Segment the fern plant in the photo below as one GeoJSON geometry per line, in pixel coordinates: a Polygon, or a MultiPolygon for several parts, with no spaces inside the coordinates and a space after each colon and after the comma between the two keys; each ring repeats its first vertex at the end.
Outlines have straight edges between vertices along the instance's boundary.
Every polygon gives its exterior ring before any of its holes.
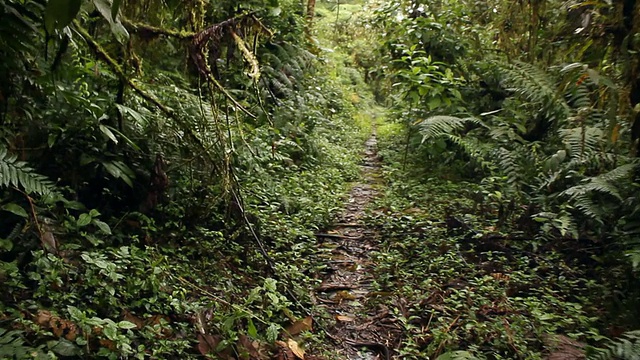
{"type": "Polygon", "coordinates": [[[35,193],[41,195],[49,193],[53,187],[53,183],[44,176],[36,173],[32,168],[28,167],[26,162],[17,161],[17,156],[9,154],[6,147],[0,145],[0,189],[12,186],[17,187],[21,187],[26,193],[30,194],[35,193]]]}
{"type": "Polygon", "coordinates": [[[466,129],[470,127],[486,127],[481,121],[473,117],[461,118],[450,116],[440,116],[433,116],[419,122],[418,127],[422,137],[421,144],[441,138],[445,138],[453,144],[464,153],[470,157],[477,160],[482,160],[484,154],[486,149],[478,139],[473,137],[467,137],[461,134],[466,129]]]}
{"type": "Polygon", "coordinates": [[[606,348],[590,348],[588,359],[591,360],[640,360],[640,330],[626,332],[621,338],[610,341],[606,348]]]}
{"type": "Polygon", "coordinates": [[[469,124],[482,126],[483,124],[477,119],[471,117],[465,118],[461,118],[450,116],[432,116],[418,123],[420,131],[423,136],[422,143],[428,140],[437,138],[442,136],[451,135],[464,129],[469,124]]]}
{"type": "MultiPolygon", "coordinates": [[[[22,332],[16,330],[10,331],[0,328],[0,358],[21,359],[29,358],[32,353],[34,353],[34,349],[28,346],[22,336],[22,332]]],[[[38,355],[44,355],[42,354],[36,353],[38,355]]]]}

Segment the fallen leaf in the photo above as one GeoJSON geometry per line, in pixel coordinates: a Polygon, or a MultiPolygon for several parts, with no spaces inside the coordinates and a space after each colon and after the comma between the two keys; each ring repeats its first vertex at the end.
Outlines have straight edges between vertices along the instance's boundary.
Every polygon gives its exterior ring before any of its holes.
{"type": "Polygon", "coordinates": [[[47,252],[54,254],[58,254],[57,244],[56,240],[52,232],[46,231],[41,235],[41,239],[43,246],[47,252]]]}
{"type": "Polygon", "coordinates": [[[508,275],[501,273],[491,273],[490,275],[497,281],[509,281],[510,279],[509,275],[508,275]]]}
{"type": "Polygon", "coordinates": [[[112,341],[107,339],[100,339],[99,342],[100,346],[101,346],[108,349],[112,351],[116,350],[117,346],[116,346],[115,342],[112,341]]]}
{"type": "Polygon", "coordinates": [[[51,312],[44,310],[39,310],[37,313],[36,317],[34,320],[37,324],[43,327],[48,327],[52,316],[51,312]]]}
{"type": "Polygon", "coordinates": [[[288,348],[292,351],[294,355],[300,359],[304,360],[305,352],[301,349],[296,341],[292,339],[288,339],[287,342],[288,348]]]}
{"type": "Polygon", "coordinates": [[[198,350],[202,355],[206,355],[214,352],[214,351],[221,341],[221,337],[207,334],[198,334],[197,338],[198,340],[198,347],[197,345],[198,350]]]}
{"type": "Polygon", "coordinates": [[[307,316],[307,317],[301,320],[296,321],[292,324],[286,328],[286,332],[291,336],[295,336],[303,332],[304,331],[313,331],[312,326],[313,320],[311,316],[307,316]]]}
{"type": "Polygon", "coordinates": [[[69,320],[64,319],[52,314],[48,311],[44,310],[39,310],[34,319],[34,322],[39,325],[43,328],[50,329],[55,336],[59,338],[63,337],[70,341],[75,341],[76,337],[78,336],[80,331],[76,324],[69,320]]]}
{"type": "Polygon", "coordinates": [[[612,131],[611,138],[611,142],[614,144],[616,144],[618,140],[621,127],[621,124],[616,124],[612,131]]]}
{"type": "Polygon", "coordinates": [[[356,298],[357,297],[349,292],[350,291],[345,290],[341,290],[336,293],[334,300],[340,301],[345,300],[355,300],[356,298]]]}
{"type": "Polygon", "coordinates": [[[336,319],[339,321],[344,322],[350,322],[355,321],[355,318],[347,316],[341,315],[336,315],[336,319]]]}
{"type": "Polygon", "coordinates": [[[243,360],[258,359],[260,358],[260,355],[258,349],[247,335],[239,335],[237,346],[240,354],[241,354],[239,358],[243,360]]]}
{"type": "Polygon", "coordinates": [[[273,359],[276,360],[291,360],[295,358],[295,355],[286,343],[282,341],[276,341],[276,345],[278,346],[278,351],[273,359]]]}

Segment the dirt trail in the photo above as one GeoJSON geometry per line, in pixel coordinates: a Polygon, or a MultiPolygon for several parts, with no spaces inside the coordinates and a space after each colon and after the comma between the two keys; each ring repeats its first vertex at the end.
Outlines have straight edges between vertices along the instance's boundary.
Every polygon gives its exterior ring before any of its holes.
{"type": "Polygon", "coordinates": [[[377,141],[375,131],[366,143],[362,168],[363,180],[352,188],[349,199],[344,211],[332,228],[323,234],[317,234],[320,241],[320,250],[326,259],[327,267],[322,283],[315,292],[318,305],[324,307],[334,317],[335,326],[329,328],[329,334],[338,345],[336,351],[341,359],[357,360],[391,359],[394,342],[398,338],[399,330],[385,306],[374,306],[372,302],[376,297],[386,295],[373,292],[371,285],[373,279],[372,270],[375,265],[369,257],[369,252],[377,250],[378,234],[373,228],[368,227],[364,220],[366,207],[378,194],[378,187],[380,180],[381,166],[377,153],[377,141]]]}

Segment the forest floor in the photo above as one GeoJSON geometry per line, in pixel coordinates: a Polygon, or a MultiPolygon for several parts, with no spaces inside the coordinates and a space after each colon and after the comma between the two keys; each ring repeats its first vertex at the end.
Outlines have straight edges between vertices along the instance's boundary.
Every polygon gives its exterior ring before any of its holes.
{"type": "Polygon", "coordinates": [[[381,163],[377,153],[377,139],[374,131],[367,141],[362,166],[362,182],[355,184],[350,192],[348,201],[344,210],[330,229],[326,233],[316,234],[319,238],[321,255],[326,259],[327,265],[322,284],[315,289],[315,300],[318,307],[322,308],[335,319],[335,325],[330,328],[328,334],[338,346],[335,350],[336,354],[349,359],[390,359],[390,349],[394,348],[401,330],[390,316],[389,309],[384,306],[370,307],[368,299],[385,294],[374,291],[371,285],[374,280],[372,276],[375,263],[370,257],[370,252],[378,250],[379,235],[376,229],[367,224],[365,210],[378,195],[381,184],[381,163]]]}
{"type": "Polygon", "coordinates": [[[597,318],[593,315],[600,309],[588,295],[602,289],[573,269],[579,266],[574,259],[553,251],[543,256],[536,255],[529,245],[536,239],[518,242],[508,241],[515,236],[497,226],[497,208],[491,204],[478,204],[473,196],[481,190],[478,184],[449,178],[429,170],[419,174],[417,165],[405,159],[402,142],[405,135],[394,124],[375,120],[377,129],[365,144],[360,177],[353,185],[343,210],[329,227],[317,234],[316,261],[324,264],[321,284],[313,289],[311,301],[314,305],[316,319],[328,337],[324,343],[309,347],[309,354],[323,354],[325,359],[370,360],[409,359],[584,359],[585,344],[575,339],[593,339],[596,335],[597,318]]]}

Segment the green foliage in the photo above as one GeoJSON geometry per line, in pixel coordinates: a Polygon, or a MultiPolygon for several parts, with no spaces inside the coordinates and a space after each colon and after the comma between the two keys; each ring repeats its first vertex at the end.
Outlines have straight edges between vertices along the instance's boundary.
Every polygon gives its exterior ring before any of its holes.
{"type": "Polygon", "coordinates": [[[432,140],[444,136],[452,135],[464,129],[468,124],[481,125],[482,123],[478,120],[474,118],[466,118],[462,119],[450,116],[434,116],[419,122],[418,125],[420,127],[423,137],[422,142],[432,140]]]}
{"type": "Polygon", "coordinates": [[[4,145],[0,149],[0,242],[1,318],[18,331],[0,334],[0,339],[15,345],[6,356],[36,356],[127,358],[197,358],[216,351],[247,352],[240,340],[248,336],[268,349],[291,319],[302,316],[309,301],[306,288],[315,284],[309,269],[320,268],[312,256],[317,244],[312,232],[327,223],[340,207],[347,182],[357,177],[358,149],[371,120],[369,98],[356,93],[366,86],[356,69],[339,70],[350,74],[348,81],[322,69],[333,61],[304,47],[302,7],[298,1],[196,2],[187,6],[179,2],[147,3],[96,1],[51,1],[44,6],[29,2],[0,2],[1,11],[11,20],[0,24],[3,82],[0,88],[0,139],[4,145]],[[191,41],[196,34],[206,37],[207,64],[195,62],[191,41]],[[261,79],[245,74],[251,53],[259,64],[261,79]],[[212,19],[234,23],[228,28],[205,22],[212,19]],[[213,348],[204,343],[203,335],[220,340],[213,348]],[[10,191],[15,187],[30,197],[10,191]],[[231,28],[245,45],[231,35],[231,28]]]}
{"type": "Polygon", "coordinates": [[[588,358],[593,359],[605,360],[606,359],[617,359],[628,360],[637,359],[640,355],[640,331],[631,331],[622,335],[620,338],[612,340],[608,343],[606,349],[590,349],[591,353],[588,358]]]}
{"type": "MultiPolygon", "coordinates": [[[[485,358],[543,357],[546,334],[562,334],[597,345],[601,333],[615,324],[626,330],[638,325],[637,286],[640,257],[640,202],[637,193],[637,98],[637,28],[627,2],[506,1],[462,2],[454,0],[319,4],[316,27],[304,34],[304,2],[293,0],[123,2],[119,0],[1,0],[0,5],[0,261],[1,357],[197,358],[216,351],[243,352],[242,338],[272,344],[288,321],[303,315],[318,269],[316,230],[325,226],[341,206],[341,194],[358,175],[358,149],[380,110],[367,93],[369,85],[397,123],[380,125],[391,186],[379,204],[386,216],[371,215],[383,236],[375,287],[398,292],[398,300],[374,299],[390,309],[403,329],[402,358],[485,358]]],[[[611,345],[608,357],[632,351],[637,342],[634,334],[611,345]]]]}
{"type": "Polygon", "coordinates": [[[22,188],[28,194],[34,193],[43,195],[51,191],[53,187],[53,183],[44,176],[36,173],[32,168],[28,167],[26,162],[17,161],[17,155],[10,155],[5,147],[0,144],[0,189],[11,186],[22,188]]]}
{"type": "Polygon", "coordinates": [[[26,359],[30,355],[34,353],[37,354],[37,358],[46,358],[44,355],[31,347],[27,345],[22,332],[14,330],[10,331],[0,328],[0,356],[5,358],[26,359]]]}

